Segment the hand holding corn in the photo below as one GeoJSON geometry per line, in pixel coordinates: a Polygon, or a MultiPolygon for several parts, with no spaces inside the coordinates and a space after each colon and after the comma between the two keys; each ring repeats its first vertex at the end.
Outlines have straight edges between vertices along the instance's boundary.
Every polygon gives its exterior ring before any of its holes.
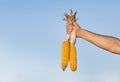
{"type": "MultiPolygon", "coordinates": [[[[63,70],[65,70],[67,66],[69,61],[70,61],[70,68],[73,72],[74,71],[77,69],[77,64],[76,51],[75,44],[74,46],[76,39],[76,33],[74,27],[72,31],[69,35],[68,33],[67,36],[66,40],[62,42],[62,51],[61,66],[63,70]]],[[[74,21],[75,23],[76,21],[76,12],[74,13],[73,14],[72,10],[70,10],[70,15],[66,14],[68,13],[64,14],[64,20],[68,23],[66,24],[72,25],[74,21]]]]}

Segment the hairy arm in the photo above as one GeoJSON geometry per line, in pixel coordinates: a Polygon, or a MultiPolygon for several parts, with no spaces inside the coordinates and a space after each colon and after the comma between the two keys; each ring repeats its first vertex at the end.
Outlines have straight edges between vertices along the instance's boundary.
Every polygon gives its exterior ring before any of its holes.
{"type": "Polygon", "coordinates": [[[101,48],[116,54],[120,54],[120,39],[110,36],[107,36],[98,34],[88,31],[84,29],[79,29],[81,30],[77,33],[79,34],[78,37],[82,38],[88,41],[101,48]]]}

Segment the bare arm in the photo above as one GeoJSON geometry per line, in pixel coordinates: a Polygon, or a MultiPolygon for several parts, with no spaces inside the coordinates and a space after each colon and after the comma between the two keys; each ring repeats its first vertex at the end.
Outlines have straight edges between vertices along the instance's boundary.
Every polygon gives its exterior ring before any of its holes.
{"type": "MultiPolygon", "coordinates": [[[[90,42],[99,47],[108,51],[116,54],[120,54],[120,39],[110,36],[107,36],[94,33],[81,28],[77,23],[74,23],[73,27],[72,25],[71,27],[75,28],[77,33],[76,33],[78,38],[82,38],[90,42]]],[[[68,30],[67,32],[69,33],[71,31],[68,30]]]]}
{"type": "Polygon", "coordinates": [[[114,37],[110,36],[108,36],[97,34],[94,33],[83,29],[81,29],[81,36],[80,37],[92,43],[101,48],[116,54],[120,54],[120,40],[114,37]]]}

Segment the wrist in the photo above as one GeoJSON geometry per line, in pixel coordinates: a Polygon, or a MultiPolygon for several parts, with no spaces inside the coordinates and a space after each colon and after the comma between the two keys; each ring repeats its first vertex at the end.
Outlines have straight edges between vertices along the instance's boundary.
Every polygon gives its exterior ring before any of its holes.
{"type": "Polygon", "coordinates": [[[85,30],[81,28],[80,27],[77,31],[77,36],[78,38],[82,38],[85,30]]]}

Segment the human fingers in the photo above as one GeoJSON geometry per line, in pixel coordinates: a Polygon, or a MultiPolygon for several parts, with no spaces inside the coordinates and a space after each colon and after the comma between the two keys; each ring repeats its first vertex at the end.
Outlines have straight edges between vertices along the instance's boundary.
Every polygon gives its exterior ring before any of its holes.
{"type": "Polygon", "coordinates": [[[76,33],[76,37],[79,37],[81,35],[81,31],[82,29],[79,25],[78,23],[74,22],[73,25],[74,25],[73,28],[75,29],[76,33]]]}
{"type": "Polygon", "coordinates": [[[67,34],[70,34],[71,33],[73,29],[73,25],[71,24],[67,24],[67,29],[66,27],[67,34]]]}

